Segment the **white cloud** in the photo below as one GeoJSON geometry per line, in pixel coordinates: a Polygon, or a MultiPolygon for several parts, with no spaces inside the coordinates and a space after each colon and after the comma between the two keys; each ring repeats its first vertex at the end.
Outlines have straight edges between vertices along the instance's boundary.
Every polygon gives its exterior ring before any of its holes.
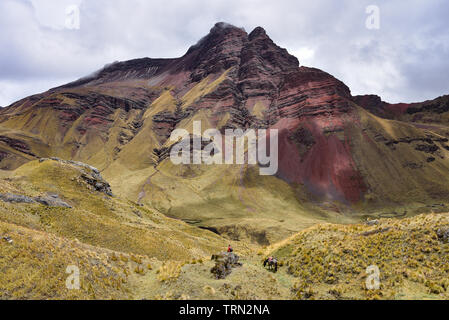
{"type": "Polygon", "coordinates": [[[3,87],[1,104],[9,104],[19,97],[28,95],[35,82],[36,91],[43,90],[45,85],[52,86],[63,79],[73,80],[91,73],[109,62],[142,57],[174,57],[182,55],[188,48],[208,32],[216,21],[225,21],[250,31],[257,26],[263,26],[275,42],[297,56],[301,64],[320,68],[332,74],[347,84],[354,93],[375,93],[392,102],[426,100],[448,92],[449,74],[449,23],[445,14],[449,8],[449,4],[443,0],[379,1],[381,24],[380,30],[369,30],[365,28],[366,6],[372,4],[372,0],[350,1],[317,0],[313,2],[286,1],[188,0],[169,1],[163,0],[97,0],[93,1],[75,0],[0,0],[0,41],[0,83],[3,87]],[[71,30],[64,28],[66,7],[71,4],[80,5],[80,30],[71,30]]]}
{"type": "Polygon", "coordinates": [[[309,66],[313,65],[315,53],[315,50],[309,47],[300,47],[299,49],[295,50],[288,50],[291,54],[296,56],[301,61],[301,65],[309,66]]]}
{"type": "Polygon", "coordinates": [[[58,86],[66,83],[72,80],[71,78],[63,78],[59,79],[32,79],[28,81],[24,80],[16,81],[18,80],[0,80],[0,107],[5,107],[16,101],[21,99],[27,96],[43,92],[50,88],[58,86]]]}
{"type": "Polygon", "coordinates": [[[83,0],[30,0],[35,10],[35,14],[36,18],[40,25],[58,30],[66,29],[66,22],[67,14],[66,9],[71,6],[78,6],[78,7],[82,4],[83,0]]]}

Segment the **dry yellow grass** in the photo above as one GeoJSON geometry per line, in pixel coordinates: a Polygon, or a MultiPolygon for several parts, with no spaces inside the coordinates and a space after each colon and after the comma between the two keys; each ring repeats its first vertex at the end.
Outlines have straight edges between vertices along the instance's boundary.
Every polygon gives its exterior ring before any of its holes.
{"type": "Polygon", "coordinates": [[[157,272],[158,274],[157,279],[162,282],[167,282],[176,280],[179,276],[181,272],[181,268],[183,264],[177,261],[167,261],[161,266],[157,272]]]}
{"type": "Polygon", "coordinates": [[[316,226],[305,230],[272,249],[271,253],[280,259],[285,265],[289,273],[298,279],[292,289],[297,293],[297,298],[330,299],[350,298],[355,299],[427,299],[449,299],[448,285],[449,267],[447,263],[447,255],[449,251],[449,243],[445,243],[438,238],[436,230],[449,227],[449,213],[424,215],[403,219],[380,219],[378,225],[369,226],[364,224],[346,225],[348,226],[328,224],[316,226]],[[380,270],[380,290],[370,290],[365,286],[367,266],[376,265],[380,270]]]}
{"type": "Polygon", "coordinates": [[[16,172],[13,178],[4,182],[0,188],[0,192],[9,192],[33,196],[43,195],[48,192],[58,193],[62,199],[73,205],[72,209],[48,207],[38,204],[15,204],[0,202],[0,220],[50,232],[71,239],[76,238],[85,243],[124,252],[132,253],[136,255],[134,259],[139,259],[138,255],[153,256],[160,259],[186,260],[205,256],[225,246],[226,240],[211,232],[190,226],[178,220],[168,218],[156,211],[116,197],[109,197],[104,194],[90,190],[86,184],[79,178],[80,174],[79,170],[70,165],[62,164],[55,161],[46,161],[41,163],[34,161],[23,166],[16,172]]]}
{"type": "MultiPolygon", "coordinates": [[[[168,218],[157,212],[116,197],[111,198],[102,193],[91,190],[79,177],[81,173],[77,167],[55,161],[34,161],[25,165],[8,177],[0,181],[0,191],[31,196],[43,195],[48,192],[58,193],[63,200],[71,204],[73,208],[46,207],[40,204],[10,203],[0,201],[0,235],[13,238],[13,244],[0,240],[0,268],[2,272],[0,283],[0,297],[8,299],[102,299],[133,298],[135,286],[149,277],[156,280],[156,274],[152,270],[156,267],[158,281],[171,281],[179,276],[181,266],[189,261],[194,264],[203,262],[204,257],[223,249],[230,242],[211,232],[190,226],[183,222],[168,218]],[[81,275],[81,290],[67,290],[65,286],[66,277],[65,272],[68,265],[79,266],[81,275]]],[[[234,242],[235,248],[240,246],[234,242]]]]}
{"type": "Polygon", "coordinates": [[[69,240],[44,232],[29,229],[6,223],[0,221],[0,236],[8,236],[13,240],[12,244],[0,239],[0,267],[2,276],[0,278],[0,299],[126,299],[132,296],[127,288],[128,278],[108,257],[110,251],[85,245],[75,240],[69,240]],[[66,285],[67,280],[73,272],[66,269],[70,266],[74,266],[80,269],[80,289],[68,289],[66,285]]]}

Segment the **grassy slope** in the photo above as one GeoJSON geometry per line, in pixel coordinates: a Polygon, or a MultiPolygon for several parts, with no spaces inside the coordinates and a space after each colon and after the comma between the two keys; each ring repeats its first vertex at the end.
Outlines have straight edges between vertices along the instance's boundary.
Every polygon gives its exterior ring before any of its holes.
{"type": "Polygon", "coordinates": [[[109,299],[130,298],[131,294],[127,288],[128,278],[124,264],[112,260],[112,251],[86,245],[74,240],[58,237],[52,234],[22,227],[15,224],[0,222],[0,235],[8,235],[13,239],[13,243],[9,244],[4,241],[0,241],[0,267],[2,276],[0,280],[0,299],[92,299],[96,298],[109,299]],[[67,290],[66,285],[66,280],[69,275],[65,269],[70,265],[76,265],[80,270],[80,290],[67,290]]]}
{"type": "Polygon", "coordinates": [[[243,258],[244,266],[236,269],[226,280],[215,280],[209,272],[214,263],[208,260],[211,254],[221,251],[230,242],[210,232],[186,224],[116,197],[110,198],[100,193],[92,191],[79,179],[80,171],[75,167],[54,161],[31,161],[14,172],[4,172],[1,176],[0,192],[36,196],[51,192],[55,192],[72,205],[72,209],[51,208],[36,204],[15,204],[0,202],[0,235],[12,237],[13,244],[0,240],[0,268],[2,275],[0,282],[0,297],[6,299],[171,299],[190,298],[195,299],[290,298],[289,282],[285,283],[281,274],[272,275],[260,267],[259,257],[253,258],[256,247],[240,242],[230,241],[236,250],[243,258]],[[81,290],[67,290],[65,284],[68,275],[65,270],[70,264],[80,267],[81,290]],[[260,277],[261,272],[265,272],[272,286],[268,291],[266,288],[267,277],[260,277]]]}
{"type": "Polygon", "coordinates": [[[449,251],[449,244],[438,240],[437,229],[449,227],[449,213],[421,215],[404,219],[380,219],[378,225],[370,226],[364,224],[344,225],[325,224],[312,227],[271,247],[268,251],[277,257],[284,263],[288,273],[297,279],[293,287],[297,298],[332,299],[449,299],[449,289],[447,255],[449,251]],[[367,275],[364,270],[371,265],[377,265],[380,270],[380,278],[381,286],[379,290],[367,290],[365,283],[367,275]],[[362,233],[388,228],[388,231],[367,235],[362,233]]]}
{"type": "MultiPolygon", "coordinates": [[[[162,261],[177,261],[184,262],[207,257],[225,247],[228,241],[211,232],[190,226],[180,221],[168,218],[157,212],[118,197],[110,198],[101,193],[90,190],[80,177],[80,171],[75,167],[54,161],[32,161],[21,167],[13,173],[2,175],[0,191],[31,196],[43,195],[48,192],[58,193],[62,199],[72,205],[73,209],[46,207],[39,204],[19,204],[0,202],[1,235],[13,237],[13,245],[0,240],[0,268],[3,272],[0,295],[6,298],[93,298],[89,288],[78,294],[72,295],[59,287],[66,266],[72,261],[85,265],[87,272],[86,277],[93,274],[101,278],[109,278],[104,272],[117,265],[113,251],[119,252],[115,256],[139,256],[142,261],[153,261],[156,265],[162,261]],[[89,264],[90,251],[97,251],[102,265],[89,264]],[[50,280],[37,283],[33,280],[44,269],[50,280]]],[[[119,282],[104,289],[102,279],[99,284],[85,280],[94,287],[97,298],[129,297],[125,289],[116,286],[119,282]]],[[[122,277],[124,272],[132,273],[135,267],[146,268],[145,262],[133,266],[129,266],[125,272],[120,264],[122,272],[109,273],[111,280],[115,277],[122,277]]],[[[249,249],[246,245],[234,243],[234,246],[244,251],[249,249]]],[[[138,274],[144,273],[137,269],[138,274]]]]}
{"type": "Polygon", "coordinates": [[[404,214],[429,212],[432,204],[447,204],[446,200],[449,193],[445,179],[441,179],[447,174],[449,167],[449,152],[442,147],[443,143],[435,142],[440,148],[437,155],[424,152],[418,151],[414,147],[424,142],[401,143],[395,144],[393,148],[386,145],[383,140],[379,140],[379,133],[387,140],[398,140],[402,138],[426,138],[427,134],[439,136],[435,133],[418,129],[412,125],[391,120],[381,119],[359,108],[362,129],[355,127],[349,129],[349,135],[352,139],[353,154],[359,170],[361,171],[369,190],[363,203],[359,203],[358,209],[366,213],[377,214],[404,214]],[[406,165],[411,163],[422,166],[420,168],[412,168],[406,165]],[[427,157],[434,157],[435,161],[428,163],[427,157]]]}

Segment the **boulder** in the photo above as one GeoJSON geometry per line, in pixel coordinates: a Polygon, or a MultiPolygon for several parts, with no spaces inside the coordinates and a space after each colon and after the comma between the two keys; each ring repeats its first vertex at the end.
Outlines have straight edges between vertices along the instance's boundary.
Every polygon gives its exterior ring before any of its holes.
{"type": "Polygon", "coordinates": [[[366,224],[370,226],[377,225],[379,224],[379,220],[375,219],[374,220],[370,220],[366,221],[366,224]]]}
{"type": "Polygon", "coordinates": [[[212,255],[211,261],[212,259],[216,262],[214,267],[211,269],[211,273],[215,276],[216,279],[223,279],[231,273],[233,267],[237,267],[243,265],[239,261],[239,256],[231,252],[223,252],[217,255],[212,255]]]}
{"type": "Polygon", "coordinates": [[[449,228],[439,228],[437,231],[437,235],[440,241],[444,242],[445,243],[449,243],[449,228]]]}
{"type": "Polygon", "coordinates": [[[382,228],[369,231],[364,232],[360,235],[365,236],[370,236],[375,234],[382,233],[389,231],[392,228],[390,227],[384,227],[386,228],[382,228]]]}
{"type": "Polygon", "coordinates": [[[4,193],[6,194],[0,194],[0,200],[11,203],[33,203],[36,201],[32,198],[27,196],[21,195],[17,195],[9,193],[4,193]]]}
{"type": "Polygon", "coordinates": [[[1,239],[4,241],[10,244],[14,243],[13,242],[12,238],[8,236],[5,236],[1,239]]]}
{"type": "Polygon", "coordinates": [[[72,206],[71,206],[59,198],[59,195],[55,194],[50,194],[44,197],[36,197],[34,200],[37,202],[47,206],[54,207],[72,208],[72,206]]]}

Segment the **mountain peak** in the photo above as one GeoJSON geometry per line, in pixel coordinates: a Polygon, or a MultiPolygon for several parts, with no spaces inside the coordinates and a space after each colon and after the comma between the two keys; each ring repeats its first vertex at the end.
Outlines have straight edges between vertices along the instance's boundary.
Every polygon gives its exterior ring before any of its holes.
{"type": "Polygon", "coordinates": [[[231,24],[224,22],[218,22],[211,28],[210,33],[210,34],[225,33],[229,31],[235,31],[241,33],[241,32],[246,33],[246,32],[244,29],[244,28],[237,27],[231,24]]]}
{"type": "Polygon", "coordinates": [[[259,26],[258,26],[248,35],[250,41],[256,38],[269,38],[267,34],[266,33],[265,29],[259,26]]]}
{"type": "Polygon", "coordinates": [[[208,34],[202,38],[194,45],[190,47],[186,54],[187,56],[194,51],[200,51],[212,47],[221,43],[225,42],[230,39],[238,39],[247,40],[248,35],[244,29],[225,22],[217,22],[210,30],[208,34]]]}

